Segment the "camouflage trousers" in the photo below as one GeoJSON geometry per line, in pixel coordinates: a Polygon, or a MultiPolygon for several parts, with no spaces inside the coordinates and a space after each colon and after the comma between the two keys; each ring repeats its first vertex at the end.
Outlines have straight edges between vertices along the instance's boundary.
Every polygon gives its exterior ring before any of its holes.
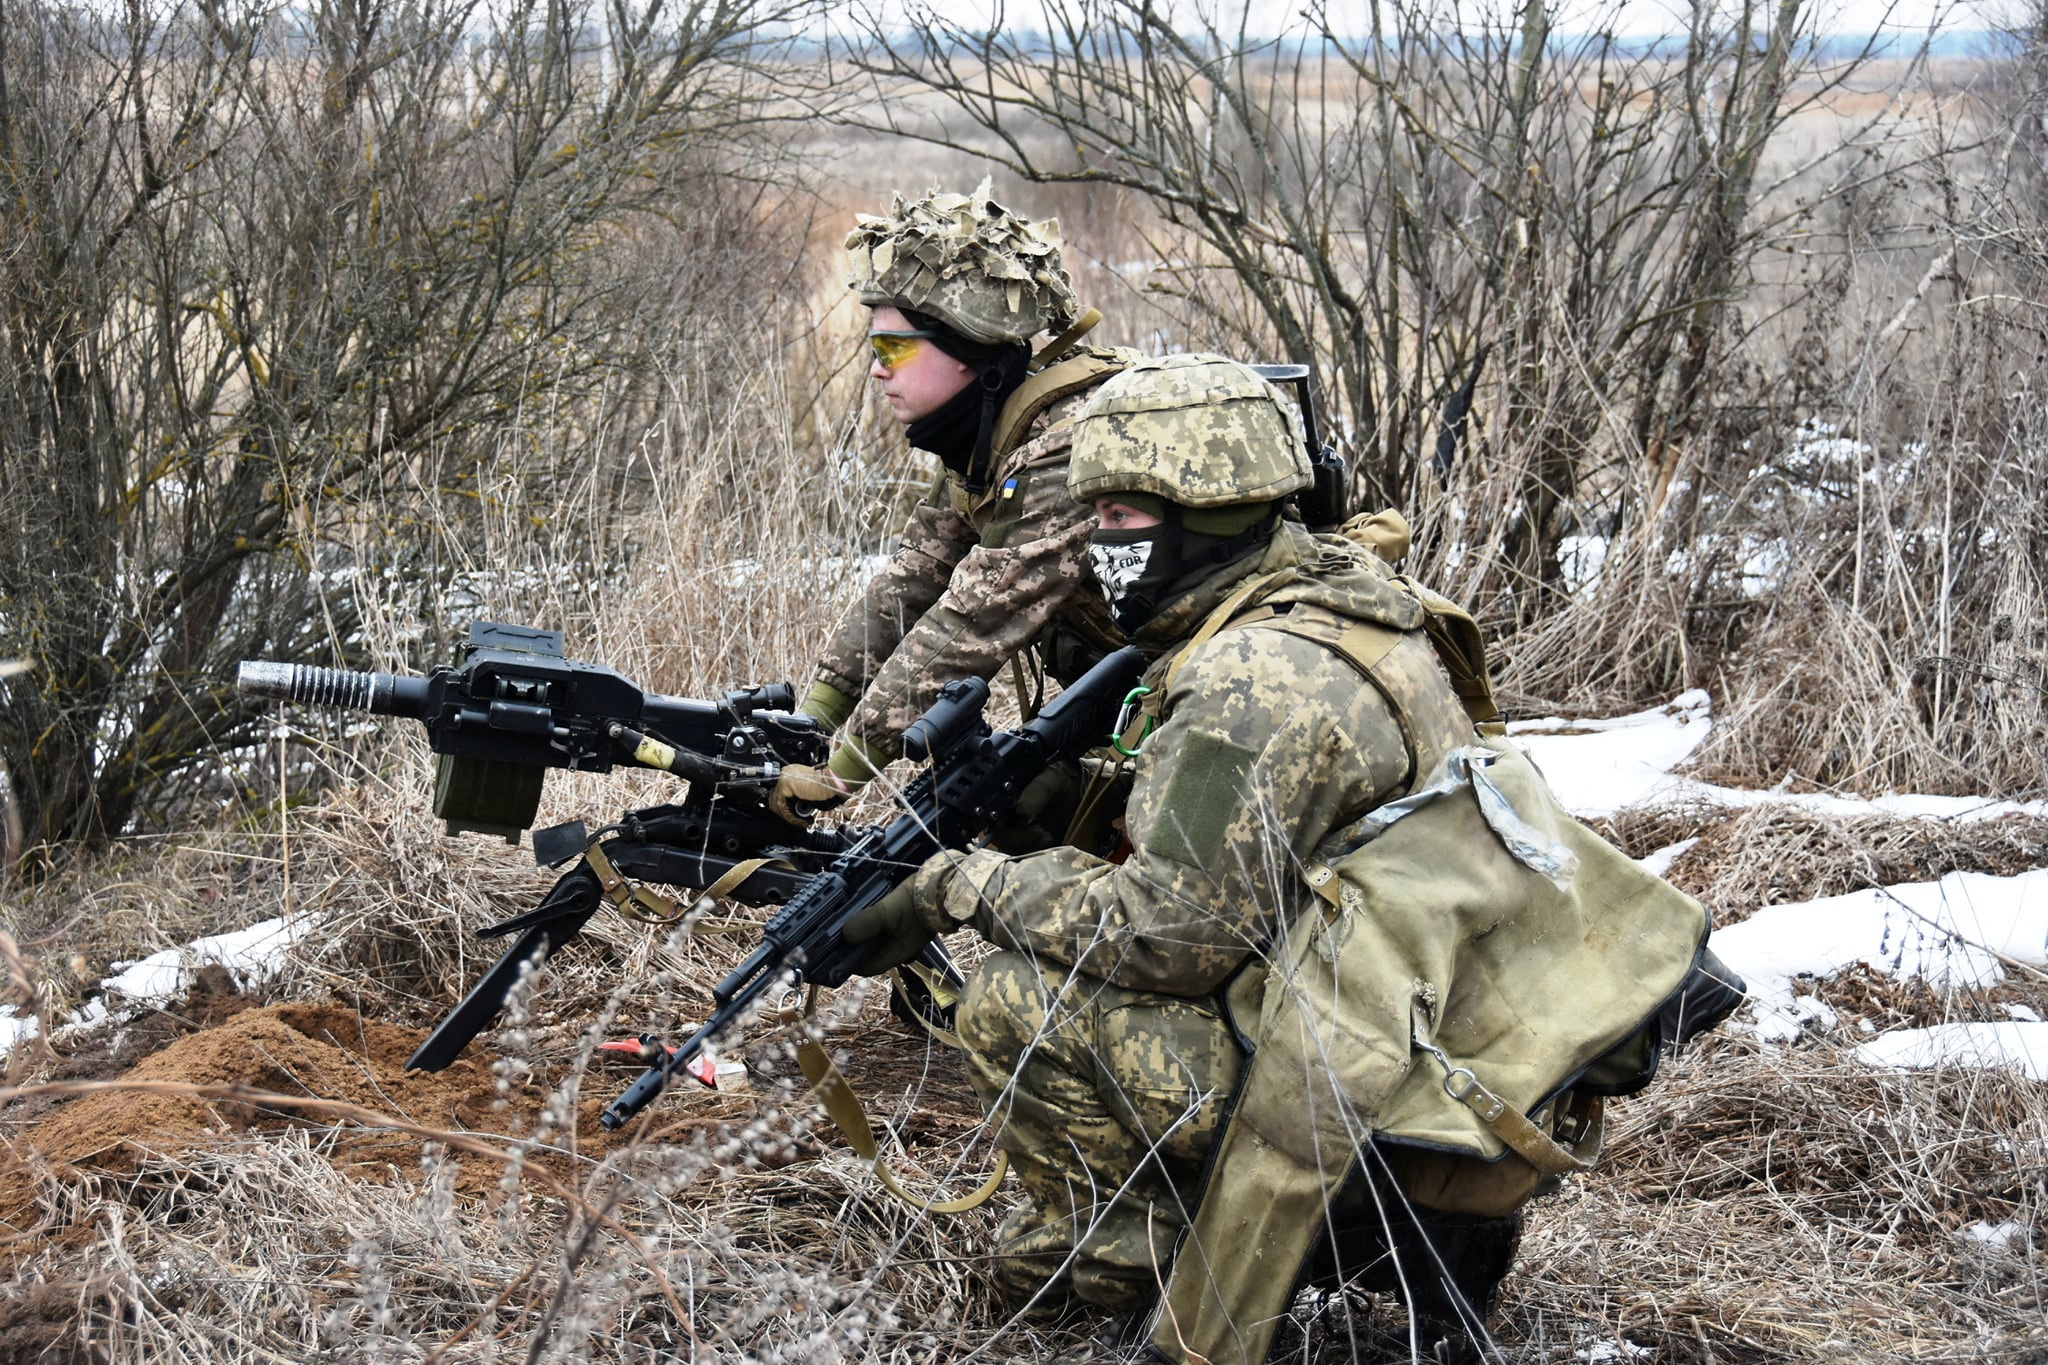
{"type": "Polygon", "coordinates": [[[1021,1185],[1022,1200],[1000,1227],[992,1259],[995,1279],[1019,1302],[1045,1291],[1051,1300],[1070,1295],[1109,1309],[1134,1307],[1155,1296],[1181,1232],[1191,1219],[1202,1164],[1220,1128],[1242,1058],[1230,1028],[1209,1001],[1127,990],[1010,951],[988,957],[975,971],[957,1013],[957,1033],[967,1050],[973,1081],[1021,1185]]]}

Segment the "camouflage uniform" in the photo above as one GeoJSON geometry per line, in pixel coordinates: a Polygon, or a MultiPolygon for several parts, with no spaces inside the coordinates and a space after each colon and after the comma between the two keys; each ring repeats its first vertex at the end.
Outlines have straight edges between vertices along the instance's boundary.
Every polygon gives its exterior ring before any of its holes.
{"type": "Polygon", "coordinates": [[[977,969],[957,1021],[979,1089],[1019,1175],[1025,1198],[999,1235],[997,1275],[1013,1292],[1028,1293],[1049,1280],[1098,1305],[1127,1307],[1153,1295],[1183,1225],[1240,1064],[1239,1042],[1217,993],[1303,903],[1302,865],[1332,832],[1405,790],[1414,777],[1414,746],[1432,750],[1468,740],[1472,732],[1422,633],[1419,605],[1360,547],[1284,524],[1261,555],[1224,568],[1140,630],[1137,643],[1162,652],[1148,683],[1165,688],[1157,730],[1144,743],[1126,816],[1132,853],[1120,865],[1065,847],[1015,859],[984,850],[922,868],[913,889],[928,923],[972,926],[1003,950],[977,969]],[[1281,574],[1285,580],[1260,601],[1286,613],[1223,630],[1188,654],[1165,685],[1179,645],[1246,579],[1281,574]],[[1394,688],[1403,716],[1329,644],[1356,620],[1407,632],[1377,673],[1394,688]]]}
{"type": "Polygon", "coordinates": [[[846,727],[881,759],[900,755],[902,731],[932,703],[945,681],[965,676],[991,677],[1014,655],[1035,644],[1045,670],[1068,682],[1121,642],[1086,563],[1094,518],[1066,493],[1067,459],[1073,434],[1068,421],[1085,394],[1057,400],[1030,424],[1021,443],[996,452],[986,491],[973,494],[953,472],[945,471],[917,508],[893,556],[837,625],[818,666],[818,679],[858,702],[846,727]]]}
{"type": "MultiPolygon", "coordinates": [[[[1073,415],[1088,387],[1113,373],[1135,353],[1077,351],[1040,357],[1039,370],[1057,358],[1064,381],[1048,371],[1011,396],[994,428],[1002,433],[976,486],[947,469],[915,512],[895,553],[836,627],[817,669],[817,682],[840,698],[816,713],[845,724],[846,738],[865,753],[858,763],[833,762],[842,779],[860,780],[866,767],[900,756],[902,731],[932,703],[944,681],[969,676],[988,678],[1027,647],[1035,647],[1039,667],[1066,682],[1121,643],[1086,565],[1092,518],[1064,489],[1073,415]],[[1048,404],[1026,423],[1021,415],[1040,402],[1048,404]]],[[[897,196],[889,216],[862,215],[846,242],[856,270],[852,284],[864,305],[916,308],[971,341],[992,345],[1026,343],[1044,331],[1074,337],[1087,326],[1061,265],[1058,222],[1027,223],[991,201],[986,180],[972,195],[932,194],[910,203],[897,196]]]]}

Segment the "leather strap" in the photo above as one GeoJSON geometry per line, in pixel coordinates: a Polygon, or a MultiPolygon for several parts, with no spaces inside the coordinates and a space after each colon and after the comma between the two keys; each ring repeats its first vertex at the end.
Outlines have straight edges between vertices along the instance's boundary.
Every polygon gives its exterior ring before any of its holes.
{"type": "Polygon", "coordinates": [[[1469,1107],[1498,1138],[1544,1175],[1559,1175],[1590,1170],[1594,1164],[1594,1157],[1581,1158],[1574,1150],[1564,1147],[1523,1114],[1487,1088],[1469,1067],[1453,1064],[1447,1054],[1431,1040],[1432,1024],[1420,1001],[1411,1008],[1411,1028],[1414,1047],[1432,1056],[1445,1071],[1443,1086],[1445,1094],[1469,1107]]]}
{"type": "MultiPolygon", "coordinates": [[[[617,871],[598,842],[585,849],[585,860],[599,879],[603,895],[623,917],[649,925],[664,926],[680,922],[688,913],[677,901],[634,883],[617,871]]],[[[785,860],[762,857],[737,863],[701,893],[705,899],[723,898],[764,866],[791,867],[785,860]]],[[[691,924],[694,934],[718,934],[759,928],[756,921],[743,917],[703,918],[691,924]]]]}
{"type": "Polygon", "coordinates": [[[593,842],[585,852],[585,860],[599,879],[603,895],[623,917],[649,924],[664,925],[676,923],[684,917],[685,911],[670,898],[633,883],[616,870],[600,844],[593,842]]]}

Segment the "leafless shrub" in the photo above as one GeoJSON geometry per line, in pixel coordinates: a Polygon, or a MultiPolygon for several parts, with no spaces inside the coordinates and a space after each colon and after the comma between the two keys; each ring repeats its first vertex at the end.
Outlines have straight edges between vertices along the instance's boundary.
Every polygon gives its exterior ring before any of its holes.
{"type": "MultiPolygon", "coordinates": [[[[416,585],[416,603],[446,591],[456,562],[487,550],[492,504],[508,478],[552,505],[579,497],[601,510],[627,501],[615,437],[643,406],[652,362],[708,340],[722,316],[701,287],[687,312],[671,313],[662,257],[708,260],[707,244],[773,239],[778,212],[722,175],[761,124],[764,94],[749,63],[791,8],[773,3],[618,6],[329,4],[295,8],[165,2],[124,7],[9,5],[0,34],[0,156],[7,249],[0,257],[0,342],[4,348],[0,654],[35,666],[7,680],[0,763],[29,848],[111,836],[176,796],[196,757],[246,742],[256,714],[228,684],[237,657],[362,655],[354,598],[334,578],[359,573],[416,585]]],[[[746,158],[756,187],[775,169],[772,150],[746,158]]]]}

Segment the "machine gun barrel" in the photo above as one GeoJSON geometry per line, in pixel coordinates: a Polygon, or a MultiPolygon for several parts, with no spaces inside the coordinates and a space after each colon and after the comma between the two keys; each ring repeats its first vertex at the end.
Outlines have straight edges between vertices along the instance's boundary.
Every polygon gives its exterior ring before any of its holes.
{"type": "Polygon", "coordinates": [[[273,661],[244,661],[238,666],[237,689],[252,695],[307,705],[334,707],[413,719],[424,719],[428,700],[427,679],[386,673],[328,668],[273,661]]]}

